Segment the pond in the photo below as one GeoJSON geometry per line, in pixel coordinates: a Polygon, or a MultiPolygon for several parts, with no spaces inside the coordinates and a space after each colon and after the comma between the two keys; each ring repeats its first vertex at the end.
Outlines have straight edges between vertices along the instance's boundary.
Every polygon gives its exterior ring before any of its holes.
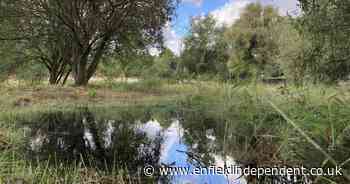
{"type": "Polygon", "coordinates": [[[70,165],[78,163],[82,164],[86,167],[109,171],[121,169],[127,170],[131,176],[146,178],[145,173],[145,168],[153,167],[153,179],[160,183],[209,184],[213,183],[218,184],[242,184],[246,183],[245,178],[234,174],[223,174],[207,173],[203,175],[185,174],[178,174],[162,176],[160,168],[184,168],[189,169],[190,173],[196,168],[205,168],[210,166],[214,166],[222,168],[226,166],[232,166],[236,164],[234,158],[226,154],[220,149],[217,142],[222,139],[218,139],[216,134],[217,130],[210,128],[198,128],[200,133],[194,131],[186,125],[186,120],[179,118],[169,118],[164,122],[151,117],[146,119],[128,118],[124,120],[107,118],[96,118],[95,115],[87,110],[71,113],[56,112],[43,114],[35,121],[25,123],[26,130],[26,157],[34,163],[47,162],[52,166],[65,165],[70,165]]]}

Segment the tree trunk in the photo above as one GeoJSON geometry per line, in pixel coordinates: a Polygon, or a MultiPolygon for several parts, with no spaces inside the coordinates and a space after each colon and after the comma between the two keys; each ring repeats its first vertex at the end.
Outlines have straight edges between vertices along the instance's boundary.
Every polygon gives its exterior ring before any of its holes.
{"type": "Polygon", "coordinates": [[[96,71],[102,57],[105,47],[106,47],[108,38],[104,38],[104,39],[97,49],[97,50],[93,57],[92,58],[91,64],[88,65],[87,62],[88,63],[89,52],[81,57],[79,63],[74,66],[75,70],[75,85],[78,86],[86,86],[89,82],[90,78],[92,78],[96,71]]]}
{"type": "Polygon", "coordinates": [[[73,68],[75,84],[77,86],[86,86],[88,83],[88,79],[86,71],[87,65],[87,61],[88,59],[86,55],[84,57],[84,55],[79,58],[77,63],[73,66],[72,66],[73,68]]]}
{"type": "Polygon", "coordinates": [[[76,66],[75,77],[74,75],[75,79],[75,85],[78,86],[86,86],[88,84],[88,80],[86,71],[85,66],[85,65],[81,63],[76,66]]]}
{"type": "Polygon", "coordinates": [[[58,85],[61,81],[66,72],[66,67],[68,64],[68,62],[64,60],[64,58],[63,57],[57,58],[58,57],[53,57],[50,61],[50,59],[43,58],[42,60],[49,72],[49,84],[52,85],[58,85]]]}
{"type": "Polygon", "coordinates": [[[59,84],[61,80],[61,76],[63,75],[63,71],[60,72],[55,69],[57,68],[52,68],[52,69],[49,73],[49,84],[52,85],[57,85],[59,84]]]}
{"type": "Polygon", "coordinates": [[[79,77],[79,78],[75,80],[75,86],[87,86],[88,82],[88,80],[84,77],[80,76],[82,77],[79,77]]]}
{"type": "Polygon", "coordinates": [[[58,77],[55,72],[50,72],[49,77],[49,84],[52,85],[56,85],[57,83],[57,79],[58,77]]]}
{"type": "Polygon", "coordinates": [[[62,82],[62,86],[64,86],[65,85],[70,74],[72,70],[71,68],[66,74],[62,82]]]}
{"type": "Polygon", "coordinates": [[[52,69],[49,73],[49,84],[52,85],[57,85],[62,81],[62,77],[66,75],[69,75],[69,73],[65,72],[63,68],[61,71],[53,70],[52,69]]]}
{"type": "Polygon", "coordinates": [[[96,52],[93,56],[89,56],[91,53],[91,48],[86,49],[86,51],[80,52],[81,56],[78,61],[73,67],[75,83],[76,86],[86,86],[95,73],[102,57],[108,41],[109,40],[109,36],[107,35],[101,42],[99,46],[97,47],[96,52]],[[88,63],[89,57],[90,57],[91,61],[89,65],[88,63]]]}

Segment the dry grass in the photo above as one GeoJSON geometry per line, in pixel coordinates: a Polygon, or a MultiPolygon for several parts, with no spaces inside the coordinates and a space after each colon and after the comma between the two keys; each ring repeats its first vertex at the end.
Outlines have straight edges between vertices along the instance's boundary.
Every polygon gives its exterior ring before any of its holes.
{"type": "Polygon", "coordinates": [[[100,85],[96,85],[92,84],[87,87],[70,87],[72,86],[58,87],[45,85],[35,86],[25,86],[21,87],[3,84],[1,85],[0,91],[2,94],[0,97],[0,110],[9,110],[13,109],[15,110],[27,108],[38,107],[65,105],[75,105],[84,104],[82,105],[90,104],[94,105],[111,104],[126,104],[124,103],[132,104],[153,101],[159,99],[169,99],[182,94],[178,92],[182,90],[177,87],[162,87],[158,90],[149,91],[114,89],[116,88],[100,85]]]}
{"type": "Polygon", "coordinates": [[[6,150],[10,148],[10,142],[5,132],[7,131],[3,129],[0,129],[0,151],[2,150],[6,150]]]}

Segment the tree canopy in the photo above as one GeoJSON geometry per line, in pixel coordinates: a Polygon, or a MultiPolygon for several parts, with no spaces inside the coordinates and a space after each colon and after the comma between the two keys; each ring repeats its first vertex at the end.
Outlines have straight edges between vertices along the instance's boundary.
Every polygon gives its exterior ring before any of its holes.
{"type": "Polygon", "coordinates": [[[182,52],[183,65],[190,73],[197,74],[209,73],[216,74],[223,72],[225,66],[227,61],[228,56],[226,46],[226,44],[223,39],[223,28],[216,27],[216,23],[212,16],[207,16],[205,17],[195,17],[192,21],[190,34],[185,38],[185,47],[183,53],[182,52]]]}
{"type": "Polygon", "coordinates": [[[125,40],[131,39],[136,43],[145,47],[150,44],[159,43],[162,39],[162,28],[164,24],[170,20],[177,2],[172,0],[125,0],[121,1],[117,0],[101,0],[97,1],[87,0],[13,0],[6,3],[2,17],[10,23],[15,24],[12,36],[6,35],[0,37],[7,40],[20,40],[25,42],[31,50],[31,54],[40,59],[47,67],[51,73],[63,73],[65,67],[69,65],[74,77],[76,85],[86,85],[95,72],[103,56],[107,53],[118,49],[129,43],[125,40]],[[13,15],[10,19],[7,15],[13,15]]]}
{"type": "Polygon", "coordinates": [[[350,1],[321,0],[317,1],[309,0],[299,0],[303,14],[300,18],[300,22],[304,29],[312,45],[312,49],[308,55],[308,65],[311,72],[317,80],[326,81],[334,81],[347,78],[350,72],[350,38],[350,1]]]}
{"type": "Polygon", "coordinates": [[[232,74],[238,77],[243,78],[254,75],[260,75],[266,73],[271,76],[279,76],[278,66],[274,61],[274,56],[278,54],[278,48],[275,33],[272,31],[281,18],[278,13],[278,10],[270,6],[263,6],[258,3],[252,3],[246,7],[240,17],[225,33],[226,40],[228,40],[231,56],[228,66],[232,74]],[[268,68],[273,68],[269,73],[268,68]]]}

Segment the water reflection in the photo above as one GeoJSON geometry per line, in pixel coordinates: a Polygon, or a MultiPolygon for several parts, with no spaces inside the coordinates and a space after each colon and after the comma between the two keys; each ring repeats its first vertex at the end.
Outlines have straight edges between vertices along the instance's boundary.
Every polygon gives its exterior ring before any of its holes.
{"type": "Polygon", "coordinates": [[[113,169],[113,167],[125,167],[130,171],[137,171],[137,169],[145,165],[156,165],[159,163],[160,151],[162,140],[161,136],[157,135],[150,139],[145,132],[141,131],[131,122],[118,122],[109,120],[97,122],[91,113],[86,112],[75,114],[66,114],[62,113],[46,114],[42,115],[39,122],[29,124],[31,129],[28,154],[35,160],[44,161],[50,160],[52,164],[70,164],[82,159],[88,166],[93,167],[113,169]]]}
{"type": "MultiPolygon", "coordinates": [[[[28,138],[28,157],[34,161],[49,161],[54,166],[60,164],[68,164],[82,162],[88,167],[111,170],[123,168],[128,170],[131,175],[139,175],[140,169],[146,166],[151,165],[157,168],[163,165],[178,167],[187,167],[191,169],[198,167],[214,166],[214,165],[222,167],[235,164],[234,159],[219,152],[218,152],[216,140],[216,130],[213,128],[204,127],[203,131],[194,131],[189,128],[184,128],[183,122],[175,119],[165,124],[152,119],[144,123],[136,118],[129,118],[123,121],[107,119],[98,120],[87,110],[76,113],[62,113],[62,112],[43,114],[38,121],[26,124],[30,127],[30,138],[28,138]]],[[[238,176],[232,175],[204,175],[200,176],[190,175],[183,175],[170,178],[165,178],[157,177],[158,183],[183,183],[190,184],[213,183],[217,184],[224,183],[246,183],[243,179],[238,176]]]]}
{"type": "MultiPolygon", "coordinates": [[[[167,165],[172,165],[172,163],[174,167],[179,167],[190,168],[192,171],[196,167],[204,168],[208,166],[217,166],[223,168],[226,166],[235,165],[233,158],[225,155],[225,159],[217,153],[213,152],[207,152],[204,154],[199,152],[195,152],[195,149],[199,147],[199,144],[190,144],[186,141],[185,136],[188,131],[183,128],[179,121],[174,121],[169,128],[165,131],[164,136],[164,144],[160,160],[167,165]]],[[[237,175],[203,175],[199,176],[191,175],[184,175],[173,178],[172,183],[190,183],[196,184],[213,183],[238,184],[242,184],[246,183],[244,179],[237,175]]],[[[209,142],[216,138],[208,136],[209,137],[201,137],[205,140],[210,144],[213,142],[209,142]]]]}

